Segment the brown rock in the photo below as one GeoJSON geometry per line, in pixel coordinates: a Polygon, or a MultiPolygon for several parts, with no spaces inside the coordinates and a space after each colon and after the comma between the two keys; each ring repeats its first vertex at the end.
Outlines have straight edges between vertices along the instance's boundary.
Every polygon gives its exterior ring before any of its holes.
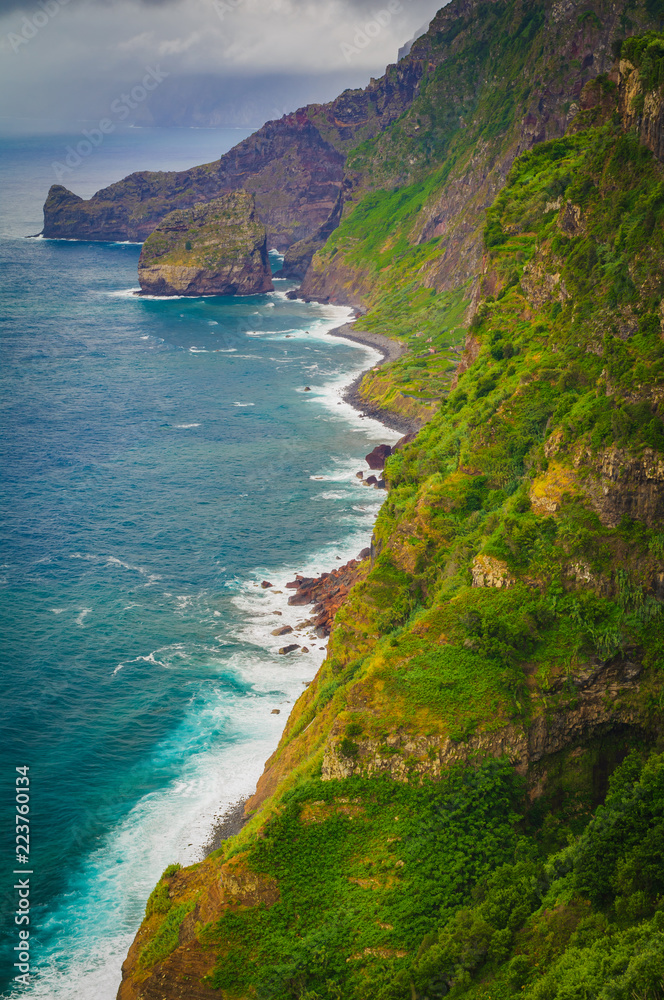
{"type": "Polygon", "coordinates": [[[287,625],[282,627],[281,627],[274,630],[270,633],[274,636],[279,636],[289,634],[293,632],[293,628],[287,625]]]}
{"type": "Polygon", "coordinates": [[[286,646],[279,649],[279,655],[285,655],[299,649],[301,647],[297,644],[292,644],[287,646],[286,646]]]}
{"type": "Polygon", "coordinates": [[[170,212],[144,243],[138,263],[138,276],[143,294],[196,296],[201,295],[242,295],[263,293],[273,289],[266,239],[266,230],[256,217],[253,195],[243,191],[234,191],[207,203],[170,212]]]}
{"type": "Polygon", "coordinates": [[[402,449],[406,445],[410,443],[414,440],[417,435],[417,432],[410,432],[399,439],[396,443],[392,448],[392,452],[393,454],[402,449]]]}
{"type": "Polygon", "coordinates": [[[266,581],[261,582],[261,586],[263,589],[267,589],[272,587],[273,586],[270,582],[266,581]]]}
{"type": "Polygon", "coordinates": [[[366,460],[371,470],[382,470],[384,467],[386,459],[392,454],[392,449],[390,445],[377,445],[370,454],[366,456],[366,460]]]}

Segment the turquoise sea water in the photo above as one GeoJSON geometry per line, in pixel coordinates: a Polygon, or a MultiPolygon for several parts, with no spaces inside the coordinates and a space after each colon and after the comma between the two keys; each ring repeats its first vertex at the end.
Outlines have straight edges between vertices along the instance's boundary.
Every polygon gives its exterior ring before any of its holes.
{"type": "MultiPolygon", "coordinates": [[[[367,545],[381,495],[358,484],[354,475],[368,449],[397,435],[339,405],[341,387],[376,359],[375,353],[325,334],[346,318],[346,310],[288,301],[285,280],[269,295],[238,299],[141,299],[133,295],[140,246],[24,239],[41,228],[40,209],[61,149],[78,136],[25,127],[3,130],[1,166],[0,259],[3,277],[1,404],[2,511],[0,564],[2,659],[1,785],[3,996],[19,994],[11,983],[14,943],[14,768],[28,765],[31,783],[31,996],[56,1000],[112,1000],[119,984],[121,961],[140,921],[148,893],[166,864],[200,859],[215,820],[226,807],[251,791],[295,701],[324,657],[323,643],[303,630],[310,653],[279,657],[275,626],[302,621],[307,609],[287,608],[283,584],[296,573],[328,568],[367,545]],[[258,585],[266,577],[276,584],[271,592],[258,585]]],[[[135,169],[180,167],[211,160],[244,136],[243,131],[129,130],[112,135],[66,182],[84,196],[135,169]]]]}

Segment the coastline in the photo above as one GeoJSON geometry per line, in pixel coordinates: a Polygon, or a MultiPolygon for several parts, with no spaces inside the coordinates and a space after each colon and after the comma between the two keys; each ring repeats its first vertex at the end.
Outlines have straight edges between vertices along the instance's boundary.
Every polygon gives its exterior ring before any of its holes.
{"type": "MultiPolygon", "coordinates": [[[[420,428],[416,422],[410,422],[376,406],[372,407],[362,400],[357,390],[369,368],[399,359],[406,350],[403,345],[378,334],[354,332],[351,321],[338,327],[326,330],[325,335],[343,338],[374,349],[382,355],[381,360],[367,366],[341,389],[341,398],[362,414],[379,422],[389,431],[405,434],[420,428]]],[[[223,842],[239,833],[249,818],[245,811],[245,806],[257,792],[255,787],[214,817],[207,841],[201,847],[202,858],[207,857],[221,847],[223,842]]],[[[311,629],[300,629],[294,622],[306,616],[310,606],[289,606],[288,599],[294,592],[281,590],[285,585],[278,579],[282,575],[291,579],[299,574],[295,567],[285,571],[282,566],[280,574],[261,569],[253,583],[253,587],[258,587],[258,581],[265,572],[271,580],[275,580],[276,590],[272,587],[261,592],[262,601],[278,594],[282,599],[275,605],[280,608],[280,618],[275,624],[288,623],[292,616],[293,632],[280,642],[286,642],[292,637],[302,642],[304,637],[299,632],[307,632],[311,629]]],[[[311,558],[321,566],[315,579],[320,581],[329,573],[338,573],[347,568],[348,563],[337,555],[335,564],[330,553],[330,562],[321,563],[320,556],[317,552],[311,558]]],[[[313,676],[317,675],[327,656],[327,637],[314,638],[322,656],[313,676]]],[[[258,608],[253,609],[253,616],[247,607],[248,618],[257,624],[255,616],[262,615],[258,608]]],[[[345,547],[344,540],[340,539],[337,547],[342,553],[345,547]]],[[[289,706],[289,710],[285,715],[285,722],[289,717],[293,706],[289,706]]],[[[361,559],[361,555],[354,555],[355,560],[361,559]]],[[[346,558],[354,559],[346,552],[346,558]]]]}
{"type": "MultiPolygon", "coordinates": [[[[419,421],[394,413],[366,400],[360,395],[359,388],[368,369],[364,369],[343,391],[343,400],[362,414],[378,421],[388,428],[404,435],[419,431],[422,425],[419,421]]],[[[400,342],[392,340],[382,335],[364,331],[355,331],[353,325],[349,323],[329,331],[329,335],[338,337],[371,347],[382,354],[382,358],[378,366],[396,361],[406,353],[406,347],[400,342]]]]}
{"type": "Polygon", "coordinates": [[[204,859],[220,848],[223,842],[239,833],[248,818],[245,814],[245,806],[248,799],[243,797],[233,804],[222,814],[216,817],[207,842],[202,849],[204,859]]]}

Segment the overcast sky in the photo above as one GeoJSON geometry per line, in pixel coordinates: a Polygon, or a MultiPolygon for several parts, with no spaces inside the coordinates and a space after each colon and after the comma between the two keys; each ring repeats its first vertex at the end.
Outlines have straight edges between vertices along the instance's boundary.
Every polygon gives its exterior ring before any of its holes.
{"type": "Polygon", "coordinates": [[[342,81],[353,87],[383,73],[386,64],[396,61],[398,48],[433,17],[442,0],[223,0],[26,0],[0,0],[0,116],[73,118],[102,116],[109,101],[131,86],[139,86],[149,68],[168,75],[171,82],[180,75],[213,74],[236,81],[264,76],[302,76],[302,104],[318,79],[342,81]]]}

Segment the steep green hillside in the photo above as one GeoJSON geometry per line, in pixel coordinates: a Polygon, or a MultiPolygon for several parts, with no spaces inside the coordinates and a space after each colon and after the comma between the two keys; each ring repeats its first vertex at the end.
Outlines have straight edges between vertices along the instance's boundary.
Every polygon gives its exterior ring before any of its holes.
{"type": "Polygon", "coordinates": [[[333,247],[355,227],[357,253],[377,263],[375,305],[364,322],[393,332],[424,348],[387,373],[384,399],[407,374],[431,384],[430,421],[385,467],[390,491],[376,524],[371,568],[336,616],[327,661],[297,704],[252,801],[248,826],[201,865],[164,873],[127,961],[120,998],[223,998],[227,1000],[430,1000],[444,996],[503,1000],[662,1000],[664,968],[664,731],[664,167],[660,163],[664,34],[626,42],[619,65],[584,88],[566,134],[519,156],[484,218],[481,278],[441,293],[416,285],[432,246],[398,240],[417,187],[369,194],[330,241],[333,247]],[[395,254],[380,244],[393,217],[395,254]],[[455,367],[452,350],[463,329],[464,357],[455,367]]]}

